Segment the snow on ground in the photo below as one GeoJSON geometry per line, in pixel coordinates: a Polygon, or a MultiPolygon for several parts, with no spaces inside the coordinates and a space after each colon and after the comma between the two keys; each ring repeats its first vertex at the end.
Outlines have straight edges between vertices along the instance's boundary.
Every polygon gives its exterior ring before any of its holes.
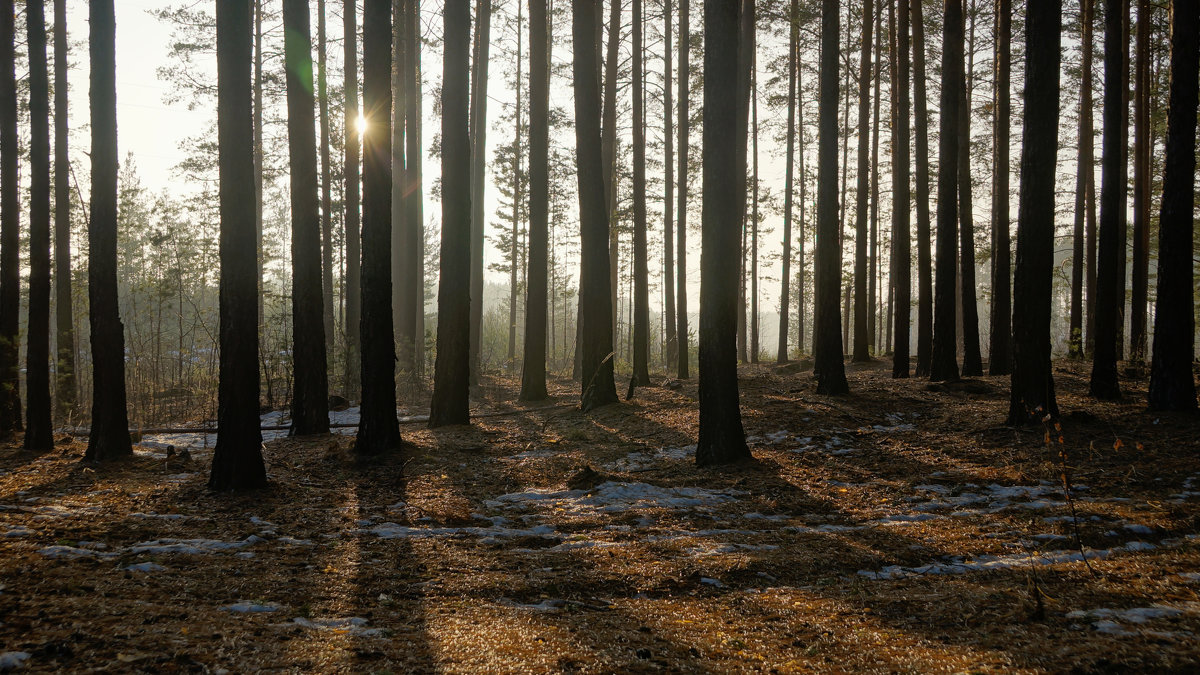
{"type": "Polygon", "coordinates": [[[640,472],[657,468],[665,461],[694,461],[696,448],[695,444],[683,446],[631,452],[625,457],[605,465],[604,468],[611,471],[634,472],[640,472]]]}
{"type": "Polygon", "coordinates": [[[949,557],[945,562],[936,562],[914,567],[895,565],[887,566],[879,570],[858,570],[858,575],[877,580],[889,580],[928,575],[963,574],[971,572],[1004,570],[1082,561],[1086,559],[1104,559],[1115,553],[1144,551],[1156,549],[1156,545],[1139,541],[1133,541],[1124,545],[1102,550],[1088,550],[1082,554],[1078,551],[1060,550],[1040,553],[1036,552],[1002,555],[981,555],[968,560],[960,556],[949,557]]]}
{"type": "Polygon", "coordinates": [[[1144,628],[1147,623],[1163,619],[1172,619],[1187,615],[1200,615],[1200,602],[1188,601],[1174,604],[1165,604],[1157,603],[1148,607],[1139,607],[1120,610],[1108,608],[1070,611],[1066,614],[1067,618],[1088,621],[1093,629],[1100,633],[1116,636],[1135,636],[1143,633],[1152,637],[1167,638],[1183,637],[1194,640],[1194,634],[1187,632],[1157,631],[1144,628]],[[1134,624],[1135,630],[1130,630],[1127,624],[1134,624]]]}
{"type": "Polygon", "coordinates": [[[275,603],[267,603],[263,604],[250,602],[240,602],[222,607],[220,611],[226,611],[234,613],[271,613],[283,608],[275,603]]]}
{"type": "Polygon", "coordinates": [[[305,628],[322,631],[330,631],[364,637],[377,637],[385,635],[385,629],[375,628],[365,628],[369,622],[367,618],[357,617],[333,618],[323,618],[313,619],[302,617],[294,617],[291,623],[305,628]]]}
{"type": "Polygon", "coordinates": [[[526,492],[506,494],[484,502],[489,508],[510,508],[524,510],[539,508],[551,509],[559,515],[567,517],[585,517],[608,513],[618,513],[653,508],[706,510],[718,505],[734,501],[746,492],[736,490],[720,491],[697,488],[665,488],[643,483],[634,483],[609,481],[601,484],[590,490],[531,490],[526,492]]]}
{"type": "Polygon", "coordinates": [[[0,653],[0,671],[6,671],[13,670],[24,667],[25,663],[32,655],[27,652],[13,651],[9,652],[0,653]]]}
{"type": "MultiPolygon", "coordinates": [[[[953,508],[955,516],[966,516],[993,513],[1009,508],[1020,508],[1034,510],[1060,507],[1065,505],[1065,501],[1042,499],[1047,496],[1062,497],[1061,486],[1047,481],[1037,485],[1027,486],[1004,486],[996,484],[981,486],[971,483],[955,486],[932,484],[916,485],[915,489],[932,498],[921,501],[921,497],[910,498],[914,503],[910,508],[922,512],[953,508]]],[[[1077,485],[1072,490],[1082,491],[1088,488],[1084,485],[1077,485]]]]}

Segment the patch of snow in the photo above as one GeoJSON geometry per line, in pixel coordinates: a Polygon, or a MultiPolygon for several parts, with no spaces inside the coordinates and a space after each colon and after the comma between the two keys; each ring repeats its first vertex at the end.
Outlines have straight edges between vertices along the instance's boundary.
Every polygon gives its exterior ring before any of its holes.
{"type": "Polygon", "coordinates": [[[278,611],[282,607],[275,603],[270,603],[262,604],[247,602],[241,602],[225,606],[219,609],[222,611],[227,611],[237,613],[268,613],[278,611]]]}
{"type": "Polygon", "coordinates": [[[901,526],[910,525],[914,523],[938,519],[943,517],[939,515],[930,513],[919,513],[917,514],[896,514],[883,517],[870,522],[871,525],[890,526],[901,526]]]}
{"type": "Polygon", "coordinates": [[[1200,582],[1200,572],[1190,572],[1186,573],[1179,573],[1179,577],[1189,582],[1200,582]]]}
{"type": "Polygon", "coordinates": [[[34,531],[22,526],[17,526],[10,529],[0,536],[7,538],[14,538],[32,536],[36,535],[34,531]]]}
{"type": "Polygon", "coordinates": [[[1130,523],[1123,526],[1124,529],[1132,533],[1136,534],[1149,535],[1154,533],[1154,530],[1146,525],[1130,523]]]}
{"type": "Polygon", "coordinates": [[[702,577],[701,576],[700,581],[703,584],[712,586],[716,588],[725,588],[726,586],[720,580],[712,578],[702,577]]]}
{"type": "Polygon", "coordinates": [[[957,556],[945,562],[937,562],[915,567],[906,567],[898,565],[887,566],[879,570],[858,570],[858,575],[877,580],[887,580],[929,575],[962,574],[981,571],[1004,570],[1076,562],[1086,559],[1104,559],[1115,553],[1125,551],[1133,552],[1154,549],[1155,545],[1134,541],[1125,545],[1103,550],[1090,550],[1083,554],[1076,551],[1068,551],[1064,550],[1030,554],[986,555],[976,557],[969,561],[957,556]]]}
{"type": "Polygon", "coordinates": [[[131,564],[121,569],[133,572],[152,572],[163,571],[167,568],[154,562],[143,562],[141,563],[131,564]]]}
{"type": "Polygon", "coordinates": [[[745,494],[740,491],[719,491],[700,488],[666,488],[643,483],[610,482],[602,484],[591,490],[565,490],[557,491],[537,490],[503,495],[484,503],[491,508],[509,508],[528,509],[538,506],[545,506],[567,516],[587,516],[605,513],[617,513],[650,508],[689,509],[704,509],[737,500],[735,495],[745,494]]]}
{"type": "Polygon", "coordinates": [[[532,536],[537,537],[556,536],[553,527],[544,525],[526,529],[521,529],[498,527],[409,527],[386,521],[371,528],[356,530],[361,534],[373,534],[382,539],[419,539],[454,536],[474,536],[485,538],[499,539],[532,536]]]}
{"type": "Polygon", "coordinates": [[[32,655],[27,652],[14,651],[8,652],[0,653],[0,671],[6,671],[24,667],[25,663],[32,655]]]}
{"type": "Polygon", "coordinates": [[[328,630],[336,632],[347,633],[357,636],[370,637],[384,636],[385,630],[376,628],[364,628],[368,623],[367,619],[359,617],[312,619],[301,617],[295,617],[292,623],[307,628],[317,630],[328,630]]]}
{"type": "Polygon", "coordinates": [[[90,558],[109,558],[117,555],[116,553],[99,551],[91,549],[62,545],[55,545],[42,548],[37,551],[42,555],[51,558],[63,558],[67,559],[90,558]]]}
{"type": "Polygon", "coordinates": [[[695,457],[696,444],[665,448],[659,448],[654,450],[638,451],[630,453],[625,457],[608,464],[604,468],[613,471],[638,472],[652,469],[655,465],[665,461],[691,461],[695,457]]]}
{"type": "Polygon", "coordinates": [[[527,604],[501,598],[501,604],[506,606],[518,609],[540,612],[556,612],[564,609],[567,605],[566,601],[559,599],[546,599],[539,603],[533,604],[527,604]]]}
{"type": "Polygon", "coordinates": [[[131,518],[170,520],[177,521],[186,520],[190,518],[188,515],[174,513],[162,514],[154,512],[143,513],[141,512],[130,513],[131,518]]]}
{"type": "Polygon", "coordinates": [[[1192,615],[1200,614],[1200,602],[1184,602],[1173,605],[1157,603],[1147,607],[1139,607],[1120,610],[1108,608],[1102,608],[1086,610],[1077,610],[1067,613],[1066,617],[1073,619],[1098,619],[1128,623],[1143,624],[1157,619],[1174,618],[1187,614],[1192,615]]]}
{"type": "Polygon", "coordinates": [[[766,515],[754,512],[756,513],[748,513],[742,516],[744,519],[751,520],[764,520],[777,522],[791,520],[792,516],[786,514],[766,515]]]}

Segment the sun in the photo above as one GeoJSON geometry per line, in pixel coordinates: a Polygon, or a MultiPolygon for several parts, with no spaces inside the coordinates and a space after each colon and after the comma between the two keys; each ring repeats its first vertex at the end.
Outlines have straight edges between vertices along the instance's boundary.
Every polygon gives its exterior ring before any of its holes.
{"type": "Polygon", "coordinates": [[[361,136],[365,134],[368,128],[369,124],[367,119],[364,114],[360,113],[357,118],[355,123],[358,134],[361,136]]]}

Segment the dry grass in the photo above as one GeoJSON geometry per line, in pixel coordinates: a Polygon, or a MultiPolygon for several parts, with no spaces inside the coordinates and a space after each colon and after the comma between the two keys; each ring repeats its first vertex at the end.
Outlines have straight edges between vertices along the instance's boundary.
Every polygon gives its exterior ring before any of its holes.
{"type": "MultiPolygon", "coordinates": [[[[1075,549],[1072,522],[1044,519],[1065,516],[1058,457],[1043,444],[1043,431],[1003,428],[1008,382],[984,377],[972,391],[931,391],[923,380],[893,381],[877,366],[851,369],[852,398],[817,397],[808,374],[783,374],[763,365],[742,371],[744,414],[756,461],[722,470],[697,469],[684,457],[618,463],[630,455],[694,443],[696,387],[639,389],[637,399],[587,415],[563,409],[481,419],[473,427],[434,431],[406,425],[404,452],[364,467],[328,439],[275,441],[266,446],[272,487],[247,497],[212,494],[204,489],[206,455],[191,466],[170,466],[146,456],[118,466],[86,467],[78,441],[39,457],[0,448],[0,651],[30,652],[26,667],[34,671],[231,672],[991,672],[1194,671],[1200,662],[1200,576],[1200,541],[1200,497],[1173,498],[1200,469],[1198,418],[1146,415],[1140,403],[1100,404],[1085,398],[1086,377],[1063,364],[1057,374],[1070,466],[1084,550],[1108,550],[1135,540],[1155,544],[1154,550],[1118,552],[1090,563],[1037,564],[1047,552],[1075,549]],[[500,495],[536,489],[561,489],[585,465],[602,474],[587,480],[645,483],[664,488],[703,487],[733,498],[704,507],[677,508],[649,505],[627,511],[579,510],[569,498],[524,512],[485,503],[500,495]],[[209,554],[132,553],[134,543],[164,538],[239,541],[256,534],[267,540],[209,554]],[[987,559],[1007,555],[1016,562],[1003,569],[874,579],[857,572],[987,559]],[[937,507],[928,501],[986,492],[989,485],[1042,487],[1047,494],[998,503],[937,507]],[[1127,618],[1067,616],[1072,611],[1155,607],[1168,606],[1174,615],[1138,623],[1127,618]],[[39,552],[53,545],[84,547],[102,541],[112,557],[51,558],[39,552]],[[453,528],[435,536],[387,539],[370,530],[386,522],[417,528],[453,528]],[[484,517],[508,517],[507,529],[544,529],[501,538],[461,528],[492,528],[484,517]],[[366,618],[366,625],[312,628],[295,620],[366,618]],[[278,605],[274,613],[243,614],[221,609],[240,602],[278,605]],[[930,513],[941,517],[896,524],[880,519],[930,513]],[[134,573],[124,566],[154,561],[162,571],[134,573]]],[[[490,380],[479,409],[503,410],[516,385],[490,380]]],[[[572,401],[571,382],[553,387],[559,403],[572,401]]],[[[1144,384],[1125,382],[1133,401],[1144,401],[1144,384]]]]}

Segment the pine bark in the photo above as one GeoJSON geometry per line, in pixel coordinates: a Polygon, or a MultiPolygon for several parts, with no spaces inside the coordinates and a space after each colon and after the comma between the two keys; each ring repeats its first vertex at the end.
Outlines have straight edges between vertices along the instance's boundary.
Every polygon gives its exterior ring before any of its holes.
{"type": "Polygon", "coordinates": [[[401,439],[396,414],[395,364],[396,360],[392,309],[392,272],[390,250],[392,238],[392,134],[386,122],[391,116],[393,107],[391,83],[393,38],[391,0],[367,0],[364,6],[363,63],[363,109],[369,122],[364,137],[361,305],[360,327],[362,363],[360,380],[362,384],[361,420],[354,448],[360,456],[376,455],[399,447],[401,439]]]}
{"type": "Polygon", "coordinates": [[[893,85],[896,89],[896,111],[893,146],[893,238],[894,272],[893,329],[895,337],[893,351],[893,378],[905,378],[909,376],[910,359],[911,287],[911,207],[909,145],[909,13],[903,10],[899,12],[897,29],[898,59],[893,85]]]}
{"type": "Polygon", "coordinates": [[[789,28],[787,121],[783,227],[783,253],[781,261],[781,291],[777,355],[777,362],[781,364],[789,362],[788,338],[789,334],[790,300],[790,287],[793,282],[790,270],[792,254],[792,233],[794,202],[794,184],[796,140],[797,84],[797,63],[799,19],[798,12],[798,0],[790,0],[788,18],[789,28]]]}
{"type": "Polygon", "coordinates": [[[523,35],[523,5],[518,1],[517,18],[517,61],[515,94],[516,98],[514,117],[514,137],[512,164],[512,208],[509,257],[510,283],[507,363],[510,368],[514,365],[516,349],[517,331],[517,310],[519,302],[519,295],[521,260],[520,232],[521,206],[523,199],[521,173],[521,147],[524,130],[522,123],[522,101],[523,97],[521,59],[523,35]]]}
{"type": "Polygon", "coordinates": [[[413,379],[424,379],[426,365],[425,350],[425,235],[423,199],[423,172],[422,119],[423,103],[421,65],[421,31],[420,0],[404,0],[404,17],[394,19],[398,23],[403,23],[406,58],[404,64],[405,151],[406,155],[403,174],[404,196],[404,276],[400,281],[404,301],[402,307],[406,322],[411,318],[411,326],[405,322],[410,337],[405,340],[411,349],[410,361],[413,379]]]}
{"type": "Polygon", "coordinates": [[[956,114],[963,81],[963,17],[961,0],[946,0],[943,22],[942,85],[940,101],[940,122],[936,257],[936,288],[933,345],[930,367],[930,379],[934,381],[957,380],[959,375],[956,353],[956,235],[958,231],[958,204],[954,197],[958,194],[959,132],[960,115],[956,114]]]}
{"type": "Polygon", "coordinates": [[[267,484],[261,448],[262,444],[259,415],[258,320],[257,233],[256,212],[245,208],[246,203],[254,201],[255,183],[251,21],[253,14],[250,0],[230,0],[217,3],[218,112],[220,229],[220,358],[218,396],[218,433],[208,488],[219,491],[257,489],[267,484]]]}
{"type": "MultiPolygon", "coordinates": [[[[602,153],[604,173],[603,178],[608,217],[609,281],[611,313],[609,317],[614,343],[618,334],[619,288],[619,230],[617,226],[618,184],[617,159],[617,79],[619,71],[619,51],[621,31],[622,0],[610,0],[606,54],[603,62],[602,153]]],[[[597,14],[595,25],[597,46],[601,45],[600,18],[601,7],[596,8],[597,14]]]]}
{"type": "Polygon", "coordinates": [[[68,152],[69,132],[67,38],[66,0],[54,0],[54,108],[55,114],[54,205],[54,264],[56,327],[56,402],[59,415],[70,418],[76,407],[76,387],[72,284],[70,215],[71,209],[70,178],[71,170],[68,152]]]}
{"type": "Polygon", "coordinates": [[[633,0],[632,7],[632,95],[633,121],[632,130],[633,152],[633,206],[634,218],[633,241],[633,278],[634,286],[633,349],[631,387],[650,385],[648,368],[649,352],[649,305],[646,194],[646,156],[644,99],[645,83],[643,51],[643,23],[642,0],[633,0]]]}
{"type": "Polygon", "coordinates": [[[676,289],[678,296],[676,310],[678,353],[677,376],[681,379],[689,378],[690,354],[690,342],[688,333],[687,254],[686,248],[688,215],[689,187],[690,80],[690,0],[680,0],[679,63],[678,88],[679,92],[678,167],[679,188],[678,194],[677,261],[677,280],[676,289]]]}
{"type": "Polygon", "coordinates": [[[483,310],[484,270],[484,249],[486,222],[485,205],[486,173],[487,95],[488,71],[490,55],[491,0],[477,0],[472,70],[470,76],[470,118],[471,188],[470,193],[472,208],[471,217],[470,254],[469,376],[471,385],[478,383],[481,360],[480,346],[483,310]]]}
{"type": "Polygon", "coordinates": [[[730,128],[736,128],[741,98],[727,95],[739,85],[741,27],[745,25],[745,4],[737,0],[708,1],[704,6],[705,29],[703,141],[703,188],[701,288],[699,347],[699,397],[700,417],[696,461],[699,466],[725,464],[750,458],[740,415],[735,342],[737,258],[725,254],[736,246],[743,221],[746,188],[744,163],[739,166],[737,146],[745,143],[745,135],[728,133],[730,128]]]}
{"type": "Polygon", "coordinates": [[[993,295],[990,319],[989,374],[993,376],[1007,374],[1011,372],[1011,307],[1010,208],[1009,195],[1010,191],[1011,65],[1011,0],[997,0],[995,10],[995,28],[993,110],[992,259],[992,284],[993,295]]]}
{"type": "Polygon", "coordinates": [[[664,0],[663,10],[664,24],[663,36],[664,62],[663,100],[664,142],[663,164],[664,176],[664,194],[663,209],[664,215],[663,248],[664,350],[664,364],[667,371],[677,368],[678,348],[674,272],[674,136],[672,88],[672,31],[673,13],[672,0],[664,0]]]}
{"type": "Polygon", "coordinates": [[[327,367],[323,319],[321,243],[311,52],[309,6],[307,0],[284,0],[285,56],[287,64],[287,98],[292,217],[293,319],[293,354],[294,381],[291,434],[298,436],[327,433],[329,429],[327,367]]]}
{"type": "Polygon", "coordinates": [[[469,424],[471,276],[462,270],[462,262],[471,260],[472,230],[472,201],[476,196],[472,189],[472,146],[470,132],[470,91],[468,59],[471,21],[469,0],[448,0],[444,10],[444,44],[442,100],[442,228],[438,308],[437,350],[434,387],[429,424],[430,428],[469,424]]]}
{"type": "Polygon", "coordinates": [[[933,268],[931,246],[930,181],[929,170],[930,162],[926,82],[924,26],[922,0],[909,0],[909,10],[911,15],[913,46],[913,66],[914,140],[916,173],[915,177],[917,225],[916,229],[918,281],[917,342],[917,357],[914,375],[920,377],[928,376],[931,371],[933,323],[933,268]]]}
{"type": "Polygon", "coordinates": [[[51,203],[50,156],[49,83],[44,0],[29,0],[26,4],[27,46],[29,66],[30,162],[30,227],[29,231],[30,261],[28,323],[26,362],[26,429],[23,446],[28,450],[41,451],[52,449],[54,445],[50,380],[50,306],[51,284],[50,253],[50,209],[51,203]]]}
{"type": "Polygon", "coordinates": [[[839,3],[835,0],[822,0],[819,133],[817,195],[817,211],[816,292],[814,340],[815,366],[818,394],[835,395],[849,393],[845,375],[839,298],[841,289],[841,253],[838,211],[837,161],[838,139],[838,63],[840,28],[839,3]]]}
{"type": "Polygon", "coordinates": [[[327,90],[326,0],[317,0],[317,24],[317,93],[318,97],[321,171],[321,219],[323,324],[326,338],[327,360],[331,360],[336,339],[334,318],[333,281],[332,200],[330,158],[329,104],[327,90]]]}
{"type": "MultiPolygon", "coordinates": [[[[17,95],[15,72],[15,9],[12,0],[4,0],[0,5],[0,437],[21,429],[19,367],[20,253],[20,211],[18,160],[20,153],[18,137],[17,95]]],[[[106,4],[111,14],[111,1],[106,4]]],[[[93,11],[102,12],[98,6],[93,11]]],[[[115,215],[112,226],[115,230],[115,215]]]]}
{"type": "Polygon", "coordinates": [[[1171,39],[1169,103],[1165,169],[1160,217],[1158,279],[1149,398],[1149,409],[1191,411],[1197,408],[1196,386],[1193,372],[1195,320],[1193,259],[1197,122],[1196,114],[1200,85],[1197,70],[1200,59],[1200,10],[1194,2],[1172,2],[1170,10],[1171,39]]]}
{"type": "Polygon", "coordinates": [[[547,0],[529,0],[530,72],[529,176],[530,180],[529,209],[530,215],[525,334],[522,378],[520,401],[534,401],[546,399],[547,289],[549,235],[548,229],[549,215],[549,99],[550,71],[549,52],[551,39],[547,0]]]}
{"type": "Polygon", "coordinates": [[[1081,142],[1080,173],[1084,181],[1085,255],[1086,260],[1085,281],[1086,303],[1084,314],[1083,355],[1088,356],[1094,352],[1095,328],[1095,308],[1097,273],[1097,223],[1095,178],[1093,106],[1094,34],[1095,0],[1081,0],[1081,37],[1082,47],[1080,115],[1080,138],[1087,141],[1081,142]]]}
{"type": "MultiPolygon", "coordinates": [[[[959,167],[960,231],[960,296],[963,333],[963,353],[962,376],[978,376],[983,374],[976,293],[976,281],[973,200],[973,184],[970,168],[970,114],[972,99],[970,91],[974,68],[969,68],[959,100],[958,111],[960,118],[959,167]]],[[[973,37],[970,42],[973,48],[973,37]]]]}
{"type": "Polygon", "coordinates": [[[357,0],[345,0],[343,10],[344,39],[345,97],[344,131],[345,135],[345,152],[344,163],[345,183],[344,198],[345,204],[346,288],[345,325],[346,341],[345,398],[354,401],[359,400],[361,383],[359,378],[361,363],[359,347],[361,311],[361,261],[362,255],[360,243],[360,143],[358,91],[357,0]]]}
{"type": "MultiPolygon", "coordinates": [[[[124,333],[119,313],[117,273],[117,177],[118,171],[115,64],[115,14],[112,0],[93,0],[89,5],[89,26],[91,113],[92,146],[91,150],[92,180],[89,233],[89,313],[93,362],[93,389],[92,420],[85,460],[99,462],[123,459],[133,456],[128,424],[124,370],[124,333]]],[[[8,44],[0,27],[0,44],[8,44]]],[[[4,280],[5,272],[0,269],[0,281],[4,280]]],[[[5,306],[0,296],[0,310],[5,306]]]]}
{"type": "Polygon", "coordinates": [[[1013,305],[1021,309],[1013,314],[1013,367],[1008,421],[1009,425],[1038,424],[1046,415],[1058,417],[1051,365],[1051,327],[1052,275],[1054,264],[1055,178],[1058,143],[1061,18],[1061,0],[1040,0],[1029,4],[1026,17],[1026,61],[1020,197],[1013,305]]]}
{"type": "Polygon", "coordinates": [[[871,361],[867,328],[868,301],[867,294],[867,272],[870,167],[869,160],[870,117],[869,110],[870,100],[872,31],[873,27],[873,0],[863,0],[863,10],[858,85],[858,138],[857,149],[858,163],[856,197],[853,319],[854,318],[852,357],[855,362],[871,361]]]}
{"type": "Polygon", "coordinates": [[[1133,164],[1133,230],[1130,320],[1130,346],[1129,359],[1136,368],[1143,368],[1147,355],[1147,318],[1149,273],[1151,174],[1150,157],[1151,150],[1150,107],[1150,6],[1148,0],[1138,0],[1135,70],[1135,118],[1133,164]]]}
{"type": "Polygon", "coordinates": [[[1127,55],[1122,34],[1121,0],[1106,0],[1104,64],[1104,93],[1102,179],[1100,205],[1096,308],[1095,312],[1096,332],[1090,388],[1091,395],[1103,400],[1119,400],[1121,395],[1117,374],[1118,347],[1117,337],[1120,330],[1119,309],[1123,302],[1123,280],[1117,276],[1121,273],[1119,249],[1124,247],[1120,224],[1120,193],[1125,189],[1121,179],[1121,165],[1124,160],[1121,128],[1126,112],[1123,102],[1125,85],[1122,76],[1127,55]]]}

